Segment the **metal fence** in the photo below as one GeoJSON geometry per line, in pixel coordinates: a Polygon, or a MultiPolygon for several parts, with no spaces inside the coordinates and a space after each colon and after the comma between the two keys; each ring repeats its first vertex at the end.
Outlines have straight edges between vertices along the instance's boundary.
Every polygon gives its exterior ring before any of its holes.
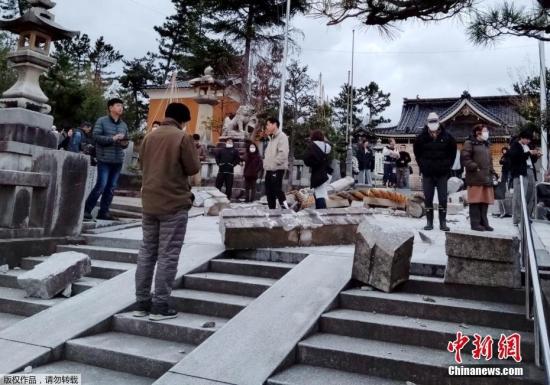
{"type": "Polygon", "coordinates": [[[546,372],[546,384],[550,385],[550,349],[547,326],[544,309],[542,288],[540,283],[538,263],[537,262],[533,240],[531,225],[531,216],[527,208],[526,194],[524,184],[523,177],[520,175],[521,203],[522,209],[521,226],[521,239],[523,263],[525,271],[525,287],[526,309],[526,318],[534,320],[535,342],[535,363],[539,366],[543,366],[546,372]]]}

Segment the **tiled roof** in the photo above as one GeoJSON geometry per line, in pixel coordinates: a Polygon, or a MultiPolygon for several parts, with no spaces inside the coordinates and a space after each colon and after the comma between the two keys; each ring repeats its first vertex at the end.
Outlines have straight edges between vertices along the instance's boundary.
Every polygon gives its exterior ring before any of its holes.
{"type": "MultiPolygon", "coordinates": [[[[397,126],[388,128],[378,129],[375,132],[382,135],[417,135],[422,131],[426,123],[427,117],[430,112],[436,112],[442,120],[450,116],[466,98],[470,105],[487,117],[499,124],[492,131],[492,136],[507,136],[525,121],[519,114],[515,108],[514,100],[516,97],[507,95],[503,96],[496,96],[472,97],[465,91],[460,98],[406,99],[405,98],[401,118],[397,126]]],[[[468,137],[471,127],[460,127],[459,125],[453,126],[452,122],[448,121],[447,125],[457,137],[468,137]]]]}
{"type": "MultiPolygon", "coordinates": [[[[163,85],[150,85],[146,86],[146,89],[166,89],[170,87],[170,83],[167,83],[163,85]]],[[[187,81],[177,81],[176,86],[178,88],[192,88],[191,84],[187,81]]]]}

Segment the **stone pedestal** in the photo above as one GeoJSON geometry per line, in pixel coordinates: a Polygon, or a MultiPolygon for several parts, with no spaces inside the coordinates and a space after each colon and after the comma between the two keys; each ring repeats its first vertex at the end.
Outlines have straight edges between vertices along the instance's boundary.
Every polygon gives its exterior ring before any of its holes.
{"type": "Polygon", "coordinates": [[[225,246],[229,249],[249,249],[283,247],[316,246],[353,244],[358,225],[370,214],[370,210],[363,208],[352,208],[317,210],[306,210],[296,213],[291,210],[269,210],[265,208],[252,208],[250,209],[226,209],[220,215],[220,229],[225,246]]]}
{"type": "MultiPolygon", "coordinates": [[[[9,237],[26,238],[39,236],[46,237],[79,236],[82,224],[82,216],[89,160],[87,156],[36,145],[32,145],[11,140],[2,140],[0,144],[0,212],[0,230],[18,230],[16,231],[0,231],[0,236],[9,234],[9,237]]],[[[0,112],[0,133],[6,126],[3,122],[3,114],[4,110],[0,112]]]]}
{"type": "Polygon", "coordinates": [[[446,233],[446,249],[448,260],[445,272],[445,282],[484,286],[517,288],[521,287],[521,275],[519,263],[519,251],[520,241],[516,236],[499,235],[495,234],[489,235],[485,233],[481,234],[471,231],[454,231],[446,233]]]}

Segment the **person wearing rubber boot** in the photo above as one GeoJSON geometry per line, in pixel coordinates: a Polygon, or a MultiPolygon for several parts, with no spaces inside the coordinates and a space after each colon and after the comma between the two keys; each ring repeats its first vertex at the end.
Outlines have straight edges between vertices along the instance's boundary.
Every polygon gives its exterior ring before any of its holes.
{"type": "Polygon", "coordinates": [[[433,203],[434,193],[437,188],[438,200],[440,228],[443,232],[450,230],[446,223],[447,193],[447,183],[454,160],[456,156],[457,147],[456,142],[452,135],[447,132],[441,123],[439,117],[436,112],[431,112],[428,116],[427,123],[422,133],[417,136],[413,148],[416,160],[419,166],[422,179],[426,210],[427,224],[423,229],[432,231],[434,215],[433,203]]]}
{"type": "Polygon", "coordinates": [[[461,154],[461,162],[466,170],[466,179],[470,218],[471,229],[475,231],[493,231],[493,229],[489,224],[487,215],[489,205],[494,203],[494,193],[493,182],[497,177],[495,170],[494,171],[489,140],[489,130],[484,124],[479,124],[474,126],[471,137],[465,141],[464,147],[461,154]]]}

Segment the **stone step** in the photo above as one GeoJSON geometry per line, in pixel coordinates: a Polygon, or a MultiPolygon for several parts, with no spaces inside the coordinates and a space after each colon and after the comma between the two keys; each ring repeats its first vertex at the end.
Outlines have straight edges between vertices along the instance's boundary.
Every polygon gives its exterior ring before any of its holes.
{"type": "Polygon", "coordinates": [[[0,273],[0,286],[12,288],[19,288],[19,286],[17,281],[17,277],[25,273],[26,271],[27,270],[19,269],[13,269],[7,272],[3,273],[0,273]]]}
{"type": "Polygon", "coordinates": [[[246,296],[251,297],[258,297],[276,282],[274,279],[231,274],[227,274],[210,272],[204,273],[197,273],[185,275],[183,281],[183,286],[189,289],[206,291],[246,296]]]}
{"type": "MultiPolygon", "coordinates": [[[[72,291],[73,295],[78,294],[86,290],[96,286],[101,283],[105,281],[104,279],[88,277],[83,277],[73,283],[72,291]]],[[[6,273],[0,274],[0,286],[19,289],[19,285],[16,278],[28,270],[18,269],[14,269],[16,270],[11,270],[6,273]]]]}
{"type": "Polygon", "coordinates": [[[240,259],[216,259],[211,261],[210,266],[210,270],[213,272],[251,276],[275,279],[279,279],[283,276],[295,266],[295,264],[265,261],[260,261],[240,259]]]}
{"type": "Polygon", "coordinates": [[[130,373],[140,376],[158,378],[193,350],[195,345],[184,344],[177,342],[172,342],[117,332],[109,332],[71,340],[65,344],[65,359],[108,369],[130,373]]]}
{"type": "Polygon", "coordinates": [[[185,289],[172,290],[172,295],[171,299],[176,309],[180,312],[201,314],[211,316],[225,318],[229,319],[233,317],[237,314],[252,302],[254,298],[250,297],[227,294],[185,289]]]}
{"type": "MultiPolygon", "coordinates": [[[[92,271],[88,276],[93,278],[110,279],[135,267],[135,265],[130,263],[116,262],[107,261],[99,260],[92,260],[92,271]]],[[[21,260],[21,267],[24,269],[31,270],[33,267],[46,260],[49,257],[26,257],[21,260]]]]}
{"type": "Polygon", "coordinates": [[[56,297],[52,299],[45,300],[36,298],[26,297],[26,293],[24,290],[12,288],[0,287],[0,312],[14,314],[29,317],[59,303],[66,298],[56,297]]]}
{"type": "Polygon", "coordinates": [[[113,209],[122,210],[137,213],[142,213],[142,208],[141,206],[129,204],[127,203],[113,202],[110,207],[113,209]]]}
{"type": "Polygon", "coordinates": [[[23,319],[25,319],[25,316],[15,314],[0,312],[0,331],[9,327],[23,319]]]}
{"type": "Polygon", "coordinates": [[[463,299],[434,296],[425,296],[421,294],[396,292],[390,293],[353,289],[341,293],[340,298],[341,307],[347,309],[396,315],[460,323],[471,325],[489,326],[494,328],[509,329],[524,331],[533,331],[533,322],[526,320],[523,306],[493,302],[486,302],[463,299]]]}
{"type": "Polygon", "coordinates": [[[81,293],[87,290],[97,286],[106,281],[105,279],[86,276],[85,276],[73,283],[72,290],[72,295],[76,295],[81,293]]]}
{"type": "MultiPolygon", "coordinates": [[[[456,365],[454,361],[454,353],[450,353],[443,349],[433,349],[402,344],[327,334],[316,334],[298,344],[298,361],[303,364],[314,366],[321,366],[333,369],[364,374],[425,385],[460,385],[489,385],[504,384],[509,385],[544,384],[544,372],[531,364],[523,363],[515,365],[509,361],[492,360],[490,365],[522,367],[524,371],[524,377],[459,377],[453,378],[448,376],[449,366],[456,365]]],[[[470,353],[462,352],[463,366],[474,365],[488,365],[483,361],[474,361],[470,353]]]]}
{"type": "Polygon", "coordinates": [[[467,285],[444,283],[443,278],[416,276],[411,276],[409,280],[405,282],[395,290],[401,292],[415,293],[429,295],[468,299],[492,302],[502,302],[519,305],[523,305],[525,301],[525,291],[522,289],[516,289],[467,285]]]}
{"type": "Polygon", "coordinates": [[[60,245],[56,248],[59,252],[66,251],[74,251],[86,254],[94,260],[101,260],[114,262],[131,263],[136,264],[137,260],[138,250],[134,250],[117,248],[83,245],[60,245]]]}
{"type": "MultiPolygon", "coordinates": [[[[473,334],[477,333],[483,338],[488,335],[492,336],[496,345],[502,333],[507,336],[517,331],[500,329],[468,324],[468,325],[451,322],[437,321],[419,318],[412,318],[405,316],[365,312],[343,309],[337,309],[323,315],[320,320],[320,331],[324,333],[405,344],[445,350],[449,341],[455,340],[458,330],[473,339],[473,334]]],[[[534,358],[534,337],[532,333],[526,332],[521,332],[521,350],[524,361],[532,362],[534,358]]],[[[471,341],[467,349],[474,349],[471,341]]]]}
{"type": "Polygon", "coordinates": [[[90,226],[82,231],[83,233],[90,234],[97,234],[95,235],[111,232],[124,230],[141,226],[142,224],[141,220],[133,219],[124,219],[126,220],[113,222],[114,223],[106,226],[101,224],[100,225],[100,221],[94,222],[95,226],[90,226]]]}
{"type": "Polygon", "coordinates": [[[301,365],[295,365],[284,371],[272,377],[267,381],[267,385],[405,385],[404,381],[399,381],[370,376],[325,368],[299,364],[301,365]]]}
{"type": "Polygon", "coordinates": [[[136,250],[140,248],[142,241],[137,239],[128,239],[111,237],[107,237],[103,235],[83,234],[84,239],[87,245],[94,246],[99,246],[113,248],[127,249],[136,250]]]}
{"type": "Polygon", "coordinates": [[[113,323],[113,330],[130,334],[138,335],[146,337],[198,345],[204,341],[223,326],[228,320],[223,318],[187,313],[179,313],[177,318],[155,322],[148,319],[148,317],[133,317],[132,313],[122,313],[115,315],[113,323]],[[214,322],[216,326],[207,328],[202,326],[208,322],[214,322]]]}
{"type": "Polygon", "coordinates": [[[131,374],[102,368],[72,361],[63,360],[58,361],[42,366],[33,368],[33,374],[81,374],[82,384],[107,385],[151,385],[155,380],[151,378],[138,376],[131,374]]]}
{"type": "Polygon", "coordinates": [[[134,211],[129,211],[120,209],[116,209],[112,208],[108,211],[116,218],[123,218],[140,219],[142,218],[142,214],[134,211]]]}

